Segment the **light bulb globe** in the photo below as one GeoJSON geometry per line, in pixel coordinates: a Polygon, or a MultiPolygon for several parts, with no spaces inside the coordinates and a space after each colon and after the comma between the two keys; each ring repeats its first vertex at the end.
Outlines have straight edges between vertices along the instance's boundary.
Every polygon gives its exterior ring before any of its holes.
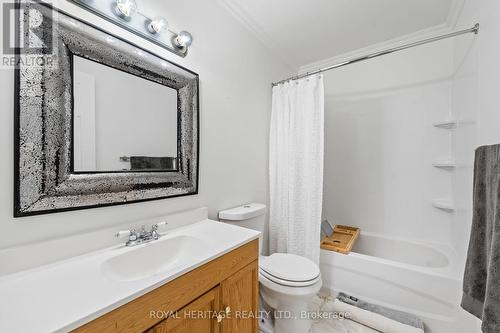
{"type": "Polygon", "coordinates": [[[148,30],[152,33],[156,34],[157,33],[162,33],[167,31],[169,26],[168,21],[164,18],[159,16],[154,18],[153,18],[148,26],[148,30]]]}
{"type": "Polygon", "coordinates": [[[116,11],[118,15],[124,18],[129,18],[134,15],[137,11],[137,4],[135,0],[116,0],[116,11]]]}
{"type": "Polygon", "coordinates": [[[175,39],[175,43],[178,47],[185,48],[189,47],[192,43],[193,42],[193,38],[191,34],[189,32],[185,31],[181,31],[177,36],[175,39]]]}

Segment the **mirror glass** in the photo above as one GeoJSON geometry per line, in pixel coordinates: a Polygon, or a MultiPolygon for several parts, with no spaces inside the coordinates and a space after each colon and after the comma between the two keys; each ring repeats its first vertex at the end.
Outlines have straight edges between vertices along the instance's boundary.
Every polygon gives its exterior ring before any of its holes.
{"type": "Polygon", "coordinates": [[[73,164],[75,173],[98,172],[135,172],[168,171],[177,170],[178,139],[177,126],[177,91],[169,87],[75,55],[73,61],[74,110],[73,123],[73,164]]]}

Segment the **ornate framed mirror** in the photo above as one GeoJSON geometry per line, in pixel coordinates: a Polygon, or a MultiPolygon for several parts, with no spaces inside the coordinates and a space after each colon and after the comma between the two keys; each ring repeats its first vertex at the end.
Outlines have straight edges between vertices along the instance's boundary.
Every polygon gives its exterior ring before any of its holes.
{"type": "Polygon", "coordinates": [[[39,2],[21,2],[18,6],[24,6],[17,33],[20,44],[15,75],[15,185],[14,216],[22,216],[122,204],[194,194],[198,192],[199,110],[199,78],[197,74],[71,16],[39,2]],[[36,54],[24,41],[30,40],[33,29],[27,29],[34,16],[38,19],[35,34],[47,48],[44,52],[36,54]],[[29,61],[37,56],[44,61],[29,61]]]}

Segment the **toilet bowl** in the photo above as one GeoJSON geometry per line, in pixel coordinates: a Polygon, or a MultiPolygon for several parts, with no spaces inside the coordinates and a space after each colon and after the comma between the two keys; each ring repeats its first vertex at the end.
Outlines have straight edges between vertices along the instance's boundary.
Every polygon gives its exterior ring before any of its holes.
{"type": "Polygon", "coordinates": [[[275,253],[268,257],[261,257],[259,261],[259,271],[260,293],[263,299],[274,311],[274,333],[308,333],[312,323],[310,315],[310,303],[313,298],[319,291],[322,285],[321,277],[318,266],[308,259],[297,255],[280,253],[275,253]]]}
{"type": "MultiPolygon", "coordinates": [[[[267,305],[273,309],[274,323],[274,333],[308,333],[312,322],[309,311],[311,302],[322,286],[321,274],[318,265],[307,258],[292,254],[284,253],[275,253],[271,256],[259,256],[259,272],[260,294],[267,305]]],[[[264,232],[265,212],[266,205],[253,203],[219,212],[219,220],[223,222],[264,232]]],[[[259,241],[262,255],[262,236],[259,241]]]]}

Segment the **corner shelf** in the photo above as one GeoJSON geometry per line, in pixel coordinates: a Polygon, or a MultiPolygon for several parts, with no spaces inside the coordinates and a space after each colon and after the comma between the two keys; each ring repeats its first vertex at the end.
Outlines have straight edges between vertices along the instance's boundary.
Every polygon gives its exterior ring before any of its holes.
{"type": "Polygon", "coordinates": [[[439,168],[455,168],[456,166],[456,162],[452,159],[441,159],[433,162],[433,166],[439,168]]]}
{"type": "Polygon", "coordinates": [[[450,129],[455,129],[457,125],[457,121],[452,119],[447,120],[433,123],[433,126],[438,128],[452,130],[450,129]]]}
{"type": "Polygon", "coordinates": [[[450,212],[452,212],[456,209],[455,208],[453,201],[450,199],[434,199],[432,202],[432,204],[435,208],[443,210],[450,212]]]}

